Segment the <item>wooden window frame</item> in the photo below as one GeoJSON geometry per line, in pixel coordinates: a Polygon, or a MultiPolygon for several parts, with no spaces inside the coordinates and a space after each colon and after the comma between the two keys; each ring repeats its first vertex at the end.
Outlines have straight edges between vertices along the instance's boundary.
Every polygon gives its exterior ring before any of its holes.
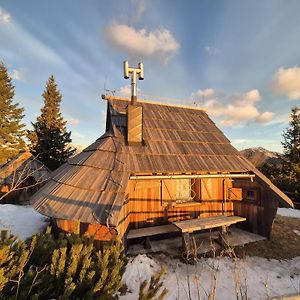
{"type": "Polygon", "coordinates": [[[248,203],[257,204],[255,205],[260,205],[261,201],[260,197],[261,193],[261,191],[259,187],[243,187],[243,197],[242,201],[248,203]],[[254,193],[254,197],[253,198],[247,197],[247,192],[252,192],[254,193]]]}
{"type": "Polygon", "coordinates": [[[175,179],[176,195],[175,203],[178,204],[193,203],[194,201],[195,203],[194,198],[192,195],[193,191],[192,190],[193,182],[192,184],[192,179],[175,179]],[[177,196],[177,191],[178,185],[176,184],[181,181],[189,181],[189,192],[190,196],[186,198],[183,199],[177,196]]]}

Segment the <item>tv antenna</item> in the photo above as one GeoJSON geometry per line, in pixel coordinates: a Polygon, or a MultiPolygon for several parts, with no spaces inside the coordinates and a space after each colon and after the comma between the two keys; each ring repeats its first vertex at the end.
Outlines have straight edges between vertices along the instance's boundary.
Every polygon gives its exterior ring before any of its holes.
{"type": "Polygon", "coordinates": [[[104,86],[104,90],[105,94],[112,94],[110,95],[114,96],[116,92],[116,90],[113,90],[106,88],[107,78],[108,77],[105,77],[104,86]]]}

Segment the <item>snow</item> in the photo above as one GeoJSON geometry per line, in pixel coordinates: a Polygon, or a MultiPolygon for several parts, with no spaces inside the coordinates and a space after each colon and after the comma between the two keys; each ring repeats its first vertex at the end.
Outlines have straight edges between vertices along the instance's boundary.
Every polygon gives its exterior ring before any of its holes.
{"type": "Polygon", "coordinates": [[[10,233],[15,235],[19,237],[20,239],[25,240],[35,234],[43,230],[47,225],[47,218],[39,213],[29,206],[23,206],[8,204],[2,204],[0,207],[0,230],[7,229],[10,233]]]}
{"type": "Polygon", "coordinates": [[[190,285],[190,299],[207,299],[214,283],[213,276],[216,275],[216,299],[237,299],[237,293],[240,299],[244,296],[243,298],[252,299],[260,299],[299,292],[300,284],[300,256],[290,260],[272,260],[256,257],[248,257],[234,260],[227,257],[211,258],[201,258],[196,265],[187,265],[176,259],[172,259],[162,254],[153,258],[148,257],[145,255],[139,255],[130,259],[123,277],[123,281],[128,286],[128,290],[127,294],[120,297],[121,300],[138,299],[139,287],[143,280],[149,280],[152,274],[157,273],[163,266],[167,269],[163,279],[164,286],[169,290],[165,300],[185,299],[189,299],[189,294],[188,281],[190,285]]]}
{"type": "Polygon", "coordinates": [[[296,218],[300,218],[300,210],[291,208],[278,208],[277,214],[283,216],[296,218]]]}
{"type": "MultiPolygon", "coordinates": [[[[165,300],[192,299],[208,299],[210,294],[213,290],[213,284],[216,283],[216,299],[262,299],[296,293],[300,293],[300,257],[296,257],[290,260],[281,260],[269,259],[258,257],[246,257],[243,259],[231,259],[228,257],[206,258],[200,258],[195,265],[186,265],[177,259],[171,258],[163,254],[155,254],[151,257],[144,254],[140,254],[130,259],[122,279],[128,288],[128,292],[124,295],[120,297],[120,300],[127,300],[138,299],[139,289],[141,283],[145,280],[149,281],[152,275],[160,271],[163,266],[167,270],[163,278],[163,286],[169,290],[165,300]]],[[[277,214],[283,216],[296,218],[300,218],[300,210],[284,208],[279,208],[277,214]]],[[[300,235],[300,230],[296,229],[292,231],[297,235],[300,235]]]]}
{"type": "Polygon", "coordinates": [[[300,236],[300,231],[298,230],[293,230],[293,232],[299,236],[300,236]]]}

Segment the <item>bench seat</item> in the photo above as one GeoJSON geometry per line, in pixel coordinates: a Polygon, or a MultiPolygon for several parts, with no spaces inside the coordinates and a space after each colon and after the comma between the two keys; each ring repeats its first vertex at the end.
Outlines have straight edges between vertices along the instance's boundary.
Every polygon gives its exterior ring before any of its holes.
{"type": "Polygon", "coordinates": [[[146,237],[155,235],[171,233],[172,232],[176,232],[180,230],[175,226],[172,224],[166,224],[168,225],[163,225],[150,227],[135,229],[129,230],[128,234],[127,235],[127,239],[133,239],[142,237],[146,237]]]}

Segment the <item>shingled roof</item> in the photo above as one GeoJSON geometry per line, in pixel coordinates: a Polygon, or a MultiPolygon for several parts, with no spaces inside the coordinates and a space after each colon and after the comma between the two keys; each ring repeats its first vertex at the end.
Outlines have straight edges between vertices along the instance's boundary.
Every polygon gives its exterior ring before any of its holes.
{"type": "Polygon", "coordinates": [[[36,182],[41,183],[49,179],[49,175],[51,171],[40,161],[36,158],[28,151],[22,151],[12,159],[0,168],[0,185],[12,185],[16,186],[21,185],[24,181],[30,177],[34,178],[36,182]]]}
{"type": "Polygon", "coordinates": [[[119,212],[125,199],[125,192],[130,174],[145,173],[208,173],[212,172],[229,173],[254,173],[260,178],[262,182],[273,190],[275,196],[287,206],[292,206],[291,200],[278,189],[231,145],[229,141],[208,116],[204,110],[184,107],[143,102],[138,102],[143,108],[143,143],[139,145],[127,145],[126,141],[127,129],[127,109],[128,101],[114,99],[108,101],[106,133],[85,149],[53,173],[51,180],[39,191],[32,198],[33,207],[41,213],[54,218],[77,220],[83,222],[116,225],[119,212]]]}

